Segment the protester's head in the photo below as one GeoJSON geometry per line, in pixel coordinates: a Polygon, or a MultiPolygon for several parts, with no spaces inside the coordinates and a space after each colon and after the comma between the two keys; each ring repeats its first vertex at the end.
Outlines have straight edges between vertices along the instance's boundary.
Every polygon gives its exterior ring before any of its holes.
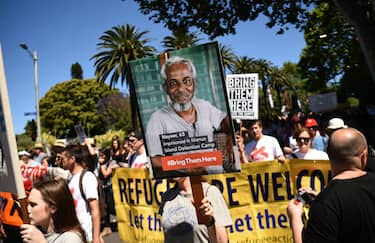
{"type": "Polygon", "coordinates": [[[62,159],[61,155],[64,150],[66,146],[65,142],[60,140],[58,140],[52,145],[51,150],[51,155],[53,155],[49,158],[54,159],[54,162],[52,159],[51,162],[53,165],[57,167],[62,167],[62,159]]]}
{"type": "Polygon", "coordinates": [[[317,122],[314,118],[307,118],[305,122],[305,127],[311,130],[311,131],[313,135],[314,137],[316,133],[316,131],[320,130],[319,129],[319,126],[317,122]]]}
{"type": "Polygon", "coordinates": [[[253,139],[258,140],[263,136],[263,126],[261,120],[255,120],[250,123],[249,130],[250,134],[253,139]]]}
{"type": "Polygon", "coordinates": [[[28,163],[28,162],[31,158],[31,154],[28,152],[24,150],[22,151],[21,151],[18,153],[20,157],[20,158],[24,163],[28,163]]]}
{"type": "Polygon", "coordinates": [[[34,146],[34,153],[38,155],[39,154],[42,152],[43,152],[43,145],[40,143],[36,143],[34,146]]]}
{"type": "Polygon", "coordinates": [[[344,122],[341,118],[333,118],[329,120],[326,131],[329,136],[335,131],[339,129],[346,128],[347,128],[347,124],[346,126],[344,122]]]}
{"type": "Polygon", "coordinates": [[[306,128],[300,128],[296,134],[296,139],[298,147],[300,152],[305,153],[310,149],[312,141],[312,135],[310,129],[306,128]]]}
{"type": "Polygon", "coordinates": [[[112,139],[112,141],[111,148],[113,152],[115,152],[121,148],[121,146],[119,138],[116,136],[115,135],[112,139]]]}
{"type": "Polygon", "coordinates": [[[29,214],[31,224],[40,226],[44,232],[54,231],[60,233],[72,230],[79,232],[82,238],[85,242],[85,235],[83,230],[81,227],[76,215],[73,198],[68,186],[64,180],[50,180],[48,181],[40,181],[35,183],[30,193],[29,198],[28,212],[29,214]]]}
{"type": "Polygon", "coordinates": [[[139,131],[134,131],[129,137],[129,141],[133,150],[137,151],[139,149],[143,146],[144,146],[144,142],[142,133],[139,131]]]}
{"type": "Polygon", "coordinates": [[[362,133],[357,130],[353,128],[344,128],[336,131],[332,134],[328,142],[327,152],[331,163],[333,172],[337,171],[341,171],[347,169],[352,169],[354,168],[363,170],[365,168],[367,160],[367,142],[365,137],[362,133]]]}
{"type": "Polygon", "coordinates": [[[72,171],[76,165],[84,166],[84,153],[81,145],[68,145],[66,147],[61,155],[62,159],[62,164],[63,168],[68,170],[72,171]]]}
{"type": "Polygon", "coordinates": [[[122,145],[122,149],[127,153],[131,151],[132,150],[130,141],[129,140],[129,136],[126,136],[123,141],[122,145]]]}
{"type": "Polygon", "coordinates": [[[104,148],[99,150],[99,154],[98,161],[100,164],[108,162],[108,161],[110,158],[110,156],[111,152],[109,148],[104,148]]]}
{"type": "Polygon", "coordinates": [[[161,69],[161,75],[164,80],[164,87],[168,96],[170,100],[170,104],[175,111],[179,112],[184,111],[188,111],[191,107],[191,101],[194,96],[195,89],[196,75],[195,67],[190,60],[178,56],[174,56],[166,60],[161,69]]]}

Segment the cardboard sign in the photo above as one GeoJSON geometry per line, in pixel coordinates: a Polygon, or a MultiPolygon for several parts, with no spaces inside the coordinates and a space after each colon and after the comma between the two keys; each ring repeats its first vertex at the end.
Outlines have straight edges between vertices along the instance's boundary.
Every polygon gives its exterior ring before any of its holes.
{"type": "Polygon", "coordinates": [[[76,125],[74,127],[76,132],[79,139],[80,144],[84,144],[85,142],[86,137],[87,137],[83,128],[81,124],[76,125]]]}
{"type": "Polygon", "coordinates": [[[258,101],[259,97],[258,92],[258,73],[252,73],[250,74],[230,74],[226,76],[226,84],[229,101],[230,108],[233,119],[254,120],[258,119],[258,101]]]}

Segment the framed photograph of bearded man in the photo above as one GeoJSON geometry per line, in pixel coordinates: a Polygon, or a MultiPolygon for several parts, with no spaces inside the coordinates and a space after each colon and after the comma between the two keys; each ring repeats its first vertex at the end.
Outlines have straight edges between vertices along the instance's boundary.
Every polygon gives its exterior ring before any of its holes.
{"type": "Polygon", "coordinates": [[[154,178],[161,178],[236,172],[241,169],[234,137],[233,126],[227,96],[223,68],[217,42],[201,45],[169,52],[153,57],[135,60],[130,62],[130,69],[135,86],[139,115],[144,136],[147,153],[151,160],[151,171],[154,178]]]}

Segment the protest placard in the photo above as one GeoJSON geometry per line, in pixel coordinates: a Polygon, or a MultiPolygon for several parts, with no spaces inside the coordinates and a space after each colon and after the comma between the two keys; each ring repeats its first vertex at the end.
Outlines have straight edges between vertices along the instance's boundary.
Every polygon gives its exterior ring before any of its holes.
{"type": "Polygon", "coordinates": [[[252,120],[258,119],[258,73],[251,73],[249,74],[228,74],[226,77],[226,84],[229,101],[230,108],[233,119],[252,120]]]}
{"type": "Polygon", "coordinates": [[[236,151],[233,128],[225,86],[223,71],[217,44],[217,42],[206,44],[164,53],[158,56],[135,60],[130,62],[130,67],[135,87],[142,128],[144,132],[147,152],[151,159],[153,176],[157,178],[173,177],[183,175],[190,175],[211,174],[233,172],[240,170],[239,160],[236,151]]]}

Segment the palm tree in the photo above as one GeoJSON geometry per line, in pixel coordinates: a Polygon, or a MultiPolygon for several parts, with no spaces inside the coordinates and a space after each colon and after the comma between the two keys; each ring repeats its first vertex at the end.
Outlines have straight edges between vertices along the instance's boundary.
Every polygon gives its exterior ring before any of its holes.
{"type": "Polygon", "coordinates": [[[259,81],[260,80],[262,84],[263,98],[263,102],[264,106],[265,114],[269,119],[271,119],[270,115],[271,115],[269,103],[268,103],[266,98],[267,96],[267,85],[269,82],[272,64],[271,62],[264,59],[256,59],[253,63],[253,72],[254,72],[258,73],[259,77],[259,81]]]}
{"type": "Polygon", "coordinates": [[[237,58],[237,57],[233,52],[231,48],[225,45],[219,44],[219,48],[221,55],[222,60],[224,69],[229,69],[227,70],[233,71],[233,67],[235,62],[237,58]]]}
{"type": "MultiPolygon", "coordinates": [[[[280,93],[282,89],[289,87],[291,87],[291,85],[287,78],[285,73],[281,70],[276,67],[271,67],[271,69],[269,83],[273,89],[274,88],[276,90],[278,99],[279,107],[280,109],[282,105],[281,102],[281,97],[280,93]]],[[[287,109],[291,109],[290,104],[291,106],[290,102],[288,105],[287,100],[285,106],[286,104],[287,109]]]]}
{"type": "Polygon", "coordinates": [[[195,46],[202,39],[199,39],[196,32],[189,33],[188,30],[184,29],[177,29],[172,32],[172,36],[167,36],[163,38],[162,45],[166,48],[165,51],[166,52],[172,51],[176,50],[193,46],[195,46]]]}
{"type": "Polygon", "coordinates": [[[129,87],[131,103],[133,128],[135,129],[137,125],[136,103],[134,82],[133,82],[128,65],[129,61],[153,55],[155,50],[154,47],[147,45],[150,40],[144,36],[149,32],[147,31],[138,32],[134,26],[126,25],[118,25],[107,31],[99,38],[101,42],[97,44],[98,49],[100,52],[92,56],[90,60],[94,59],[96,68],[95,72],[98,82],[104,83],[111,74],[109,86],[112,88],[116,85],[119,79],[121,80],[121,84],[129,87]]]}
{"type": "Polygon", "coordinates": [[[237,74],[255,73],[253,72],[255,72],[253,68],[254,59],[246,56],[241,56],[243,57],[237,57],[234,62],[233,68],[233,72],[237,74]]]}

